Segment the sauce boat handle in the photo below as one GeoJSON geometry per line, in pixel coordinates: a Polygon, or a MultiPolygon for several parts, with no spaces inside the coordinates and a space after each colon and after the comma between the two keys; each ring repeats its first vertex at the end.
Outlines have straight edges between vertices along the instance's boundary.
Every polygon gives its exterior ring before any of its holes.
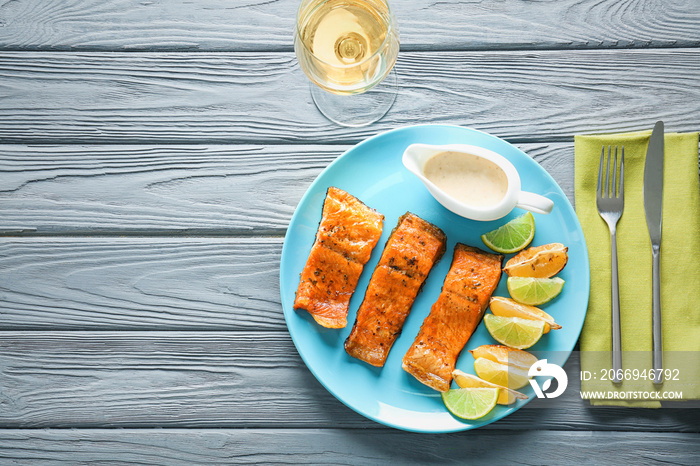
{"type": "Polygon", "coordinates": [[[544,214],[550,213],[554,205],[553,201],[546,197],[541,195],[529,192],[521,191],[518,196],[516,207],[518,207],[535,213],[544,214]]]}

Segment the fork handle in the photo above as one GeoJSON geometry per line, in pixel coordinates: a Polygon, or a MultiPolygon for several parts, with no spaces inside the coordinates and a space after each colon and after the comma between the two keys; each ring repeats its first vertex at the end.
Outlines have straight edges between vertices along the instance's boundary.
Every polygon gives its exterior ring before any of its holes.
{"type": "Polygon", "coordinates": [[[662,376],[663,368],[662,343],[661,318],[660,287],[660,248],[657,246],[652,246],[652,253],[653,264],[652,273],[653,298],[652,309],[652,341],[653,361],[654,375],[653,384],[663,384],[662,376]]]}
{"type": "Polygon", "coordinates": [[[612,362],[613,374],[612,381],[619,384],[622,380],[621,326],[620,321],[620,305],[619,292],[618,269],[617,249],[616,228],[611,229],[611,284],[612,324],[612,362]]]}

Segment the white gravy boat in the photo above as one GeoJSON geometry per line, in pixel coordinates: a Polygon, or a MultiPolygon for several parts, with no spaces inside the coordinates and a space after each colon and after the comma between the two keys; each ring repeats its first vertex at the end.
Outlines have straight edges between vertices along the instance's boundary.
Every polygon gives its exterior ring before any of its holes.
{"type": "Polygon", "coordinates": [[[553,201],[543,196],[534,193],[522,191],[520,176],[511,162],[501,155],[485,148],[471,145],[460,144],[442,145],[412,144],[405,151],[402,158],[404,166],[421,180],[436,200],[449,210],[461,216],[475,220],[486,221],[495,220],[503,217],[516,207],[544,215],[552,211],[553,201]],[[442,152],[456,152],[465,153],[491,161],[503,171],[507,180],[507,188],[504,197],[496,204],[485,206],[470,205],[456,199],[438,187],[425,176],[424,169],[426,163],[431,157],[442,152]]]}

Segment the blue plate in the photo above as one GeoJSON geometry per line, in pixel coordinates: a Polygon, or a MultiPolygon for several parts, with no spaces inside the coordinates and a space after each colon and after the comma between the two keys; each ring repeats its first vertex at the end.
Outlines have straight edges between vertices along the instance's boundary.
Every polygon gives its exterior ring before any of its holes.
{"type": "MultiPolygon", "coordinates": [[[[471,221],[453,214],[436,202],[421,182],[402,165],[401,158],[406,147],[413,143],[442,144],[470,144],[485,147],[508,158],[520,173],[523,189],[545,195],[554,201],[553,211],[548,215],[535,214],[536,230],[532,245],[560,242],[568,246],[569,262],[559,276],[566,281],[562,294],[542,307],[564,328],[546,334],[530,350],[563,366],[579,336],[586,313],[590,282],[588,256],[583,233],[572,206],[552,177],[539,165],[519,149],[494,136],[468,128],[443,125],[420,125],[392,130],[367,139],[346,152],[328,166],[312,184],[301,200],[292,218],[285,238],[280,265],[281,300],[288,329],[299,353],[309,369],[327,390],[353,410],[381,424],[409,431],[442,433],[466,430],[485,425],[507,416],[530,400],[521,400],[510,406],[497,406],[485,417],[475,421],[466,421],[454,417],[446,410],[439,393],[423,385],[402,369],[401,361],[438,296],[451,262],[455,243],[460,242],[486,249],[479,237],[525,212],[516,209],[503,219],[491,222],[471,221]],[[344,350],[344,342],[350,332],[358,308],[388,236],[400,217],[408,210],[441,228],[448,237],[447,252],[429,275],[383,368],[376,368],[349,356],[344,350]],[[383,234],[363,272],[350,304],[347,328],[338,330],[326,329],[316,324],[306,311],[292,309],[295,292],[319,223],[326,191],[331,186],[342,188],[386,216],[383,234]]],[[[458,359],[457,368],[473,374],[473,358],[467,350],[485,344],[496,344],[481,322],[458,359]]],[[[509,296],[504,277],[493,295],[509,296]]],[[[521,389],[531,399],[535,396],[531,386],[521,389]]]]}

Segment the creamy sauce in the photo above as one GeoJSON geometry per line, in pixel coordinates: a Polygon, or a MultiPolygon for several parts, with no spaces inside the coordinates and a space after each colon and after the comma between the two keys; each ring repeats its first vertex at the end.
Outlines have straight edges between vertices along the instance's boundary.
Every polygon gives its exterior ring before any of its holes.
{"type": "Polygon", "coordinates": [[[492,206],[500,202],[504,197],[507,191],[508,184],[506,175],[500,167],[494,163],[481,157],[466,153],[446,151],[438,153],[426,161],[424,168],[424,175],[441,190],[462,203],[477,207],[483,207],[492,206]]]}

